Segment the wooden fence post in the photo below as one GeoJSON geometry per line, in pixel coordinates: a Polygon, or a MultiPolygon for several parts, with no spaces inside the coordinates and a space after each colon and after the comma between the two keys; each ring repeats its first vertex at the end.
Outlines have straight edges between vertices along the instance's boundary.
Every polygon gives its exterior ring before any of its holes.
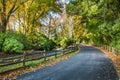
{"type": "Polygon", "coordinates": [[[23,57],[23,66],[25,69],[26,63],[25,65],[26,59],[26,52],[24,50],[23,57]]]}
{"type": "Polygon", "coordinates": [[[57,58],[57,52],[55,50],[55,58],[57,58]]]}
{"type": "Polygon", "coordinates": [[[110,52],[112,52],[112,47],[110,47],[110,52]]]}
{"type": "Polygon", "coordinates": [[[46,51],[44,49],[44,54],[43,52],[44,57],[44,61],[46,61],[46,51]]]}
{"type": "Polygon", "coordinates": [[[109,53],[109,46],[107,46],[107,49],[109,53]]]}
{"type": "Polygon", "coordinates": [[[106,44],[106,49],[108,52],[108,46],[106,44]]]}
{"type": "Polygon", "coordinates": [[[64,50],[63,48],[62,54],[64,55],[64,50]]]}
{"type": "Polygon", "coordinates": [[[119,50],[115,49],[115,54],[118,55],[118,51],[119,50]]]}
{"type": "Polygon", "coordinates": [[[114,48],[112,46],[112,52],[114,52],[114,48]]]}
{"type": "Polygon", "coordinates": [[[105,50],[107,50],[107,46],[105,44],[105,50]]]}
{"type": "Polygon", "coordinates": [[[118,48],[118,56],[120,52],[120,51],[118,48]]]}
{"type": "Polygon", "coordinates": [[[110,53],[110,46],[108,46],[108,50],[110,53]]]}
{"type": "Polygon", "coordinates": [[[105,45],[103,45],[103,49],[107,50],[105,48],[105,45]]]}

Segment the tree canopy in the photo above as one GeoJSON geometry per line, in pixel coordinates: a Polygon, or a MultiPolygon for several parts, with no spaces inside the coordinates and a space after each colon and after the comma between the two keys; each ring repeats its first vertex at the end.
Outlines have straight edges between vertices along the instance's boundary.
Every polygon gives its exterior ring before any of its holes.
{"type": "Polygon", "coordinates": [[[44,49],[49,50],[53,48],[52,46],[58,45],[57,46],[65,47],[74,43],[88,43],[96,45],[101,44],[105,44],[119,48],[120,38],[119,39],[120,33],[120,22],[120,4],[119,6],[120,2],[119,0],[0,0],[0,50],[2,51],[6,51],[11,48],[11,46],[17,47],[16,48],[18,53],[19,49],[32,49],[30,48],[39,49],[44,49]],[[13,45],[12,40],[19,44],[17,45],[13,45]],[[20,43],[20,48],[17,48],[20,43]],[[12,44],[6,44],[10,42],[12,44]],[[20,39],[23,38],[23,40],[20,39]]]}
{"type": "MultiPolygon", "coordinates": [[[[116,39],[119,34],[120,28],[119,30],[120,25],[119,24],[120,11],[120,7],[119,3],[120,4],[118,0],[72,0],[67,6],[67,14],[68,12],[69,16],[72,16],[77,15],[82,17],[83,18],[79,20],[80,24],[85,24],[86,22],[86,28],[88,32],[87,32],[88,34],[92,33],[89,39],[89,41],[91,41],[95,43],[96,44],[106,44],[113,43],[114,39],[116,39]]],[[[117,41],[116,42],[117,44],[117,41]]]]}

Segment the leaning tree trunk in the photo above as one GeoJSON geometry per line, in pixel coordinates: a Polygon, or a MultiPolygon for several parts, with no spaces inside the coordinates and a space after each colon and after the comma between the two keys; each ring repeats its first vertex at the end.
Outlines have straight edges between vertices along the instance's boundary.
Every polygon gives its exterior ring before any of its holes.
{"type": "Polygon", "coordinates": [[[6,30],[7,23],[6,16],[6,0],[2,0],[2,3],[3,7],[1,9],[1,24],[0,28],[1,32],[5,32],[6,30]]]}
{"type": "Polygon", "coordinates": [[[0,28],[1,32],[6,32],[7,25],[10,17],[12,13],[13,13],[17,10],[19,6],[15,7],[17,2],[17,0],[15,0],[14,4],[13,5],[9,10],[9,12],[6,12],[6,10],[7,4],[6,6],[7,0],[2,0],[2,6],[4,6],[0,9],[1,13],[1,16],[0,14],[1,18],[1,23],[0,28]]]}
{"type": "Polygon", "coordinates": [[[1,13],[1,24],[0,28],[1,32],[5,32],[6,30],[7,23],[6,16],[4,13],[1,13]]]}
{"type": "Polygon", "coordinates": [[[0,28],[1,32],[6,32],[7,25],[9,21],[11,13],[6,16],[6,14],[5,13],[1,13],[1,24],[0,28]]]}

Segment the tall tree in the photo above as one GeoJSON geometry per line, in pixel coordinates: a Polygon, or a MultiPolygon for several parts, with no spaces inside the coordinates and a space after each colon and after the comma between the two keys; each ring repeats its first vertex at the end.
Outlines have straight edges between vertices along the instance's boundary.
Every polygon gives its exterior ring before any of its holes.
{"type": "MultiPolygon", "coordinates": [[[[59,11],[59,8],[57,4],[56,5],[56,0],[33,0],[33,1],[30,5],[26,10],[27,11],[26,14],[26,22],[28,27],[26,28],[28,29],[27,32],[31,33],[37,31],[40,26],[40,19],[44,17],[45,15],[45,13],[46,15],[48,11],[59,11]]],[[[26,6],[28,6],[27,4],[26,6]]]]}
{"type": "Polygon", "coordinates": [[[11,16],[19,7],[20,6],[24,3],[28,1],[29,0],[0,0],[1,8],[0,6],[1,17],[1,21],[0,30],[1,32],[5,32],[7,27],[7,25],[11,16]]]}
{"type": "MultiPolygon", "coordinates": [[[[101,41],[103,43],[109,44],[112,40],[113,39],[112,35],[113,37],[113,32],[112,30],[114,26],[116,23],[115,23],[117,18],[120,17],[120,9],[119,11],[120,6],[117,0],[112,1],[114,0],[71,0],[71,1],[67,7],[67,13],[70,15],[77,15],[82,16],[81,23],[82,25],[82,23],[86,23],[86,27],[89,33],[92,33],[94,38],[96,37],[98,38],[99,36],[99,41],[101,41]]],[[[119,31],[114,31],[117,32],[119,31]]]]}

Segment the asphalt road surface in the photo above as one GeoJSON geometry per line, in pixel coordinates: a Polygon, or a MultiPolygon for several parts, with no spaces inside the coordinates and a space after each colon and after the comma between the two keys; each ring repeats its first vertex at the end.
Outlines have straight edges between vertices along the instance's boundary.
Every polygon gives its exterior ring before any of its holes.
{"type": "Polygon", "coordinates": [[[52,66],[47,67],[36,71],[21,75],[17,77],[17,80],[119,80],[117,73],[113,64],[112,60],[107,57],[104,53],[97,49],[90,46],[81,46],[81,49],[79,53],[66,60],[60,62],[52,66]]]}

